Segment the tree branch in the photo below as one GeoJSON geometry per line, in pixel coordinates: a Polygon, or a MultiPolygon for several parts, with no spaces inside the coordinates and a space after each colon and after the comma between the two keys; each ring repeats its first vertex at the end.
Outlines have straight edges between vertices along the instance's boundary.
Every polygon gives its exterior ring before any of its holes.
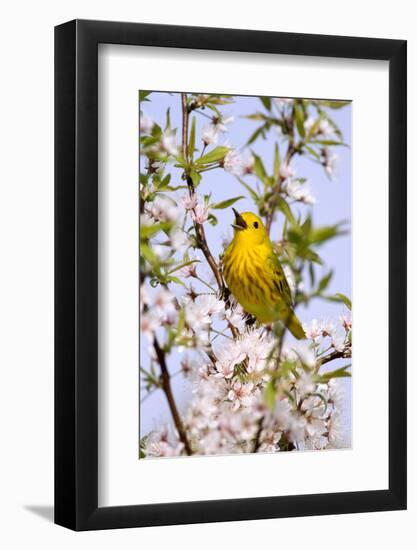
{"type": "MultiPolygon", "coordinates": [[[[221,296],[224,296],[225,286],[221,271],[209,248],[207,241],[203,224],[198,223],[194,221],[194,227],[196,235],[198,248],[201,250],[207,261],[216,280],[221,296]]],[[[182,114],[182,150],[186,165],[189,161],[188,140],[189,114],[187,103],[187,94],[183,93],[181,94],[182,114]]],[[[186,179],[190,197],[195,197],[195,188],[191,177],[186,173],[186,179]]],[[[229,326],[235,339],[239,336],[238,330],[232,325],[229,326]]]]}
{"type": "Polygon", "coordinates": [[[343,358],[351,358],[352,354],[351,349],[352,348],[348,347],[340,351],[336,350],[318,360],[316,369],[317,368],[318,369],[323,365],[327,363],[336,359],[343,358]]]}
{"type": "Polygon", "coordinates": [[[162,388],[165,394],[179,437],[184,446],[187,455],[193,455],[192,450],[190,445],[183,425],[179,415],[172,391],[169,372],[166,363],[164,352],[160,346],[156,336],[154,338],[154,347],[161,371],[161,376],[162,388]]]}

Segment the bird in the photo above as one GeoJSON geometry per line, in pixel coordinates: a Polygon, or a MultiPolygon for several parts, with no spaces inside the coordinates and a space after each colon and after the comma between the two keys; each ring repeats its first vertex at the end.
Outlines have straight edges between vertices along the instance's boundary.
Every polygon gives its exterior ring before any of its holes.
{"type": "Polygon", "coordinates": [[[259,324],[269,324],[279,320],[283,322],[296,339],[305,339],[305,333],[301,323],[294,312],[291,291],[281,264],[275,252],[267,231],[261,219],[252,212],[239,213],[236,209],[232,208],[236,219],[232,225],[234,229],[234,237],[224,254],[222,264],[224,279],[229,289],[246,312],[254,316],[259,324]]]}

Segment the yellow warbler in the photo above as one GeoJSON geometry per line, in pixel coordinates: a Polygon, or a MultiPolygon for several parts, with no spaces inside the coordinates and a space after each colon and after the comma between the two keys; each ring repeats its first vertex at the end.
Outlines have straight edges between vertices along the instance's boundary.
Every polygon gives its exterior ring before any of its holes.
{"type": "Polygon", "coordinates": [[[235,214],[234,237],[224,254],[223,263],[224,278],[229,288],[245,311],[255,316],[259,323],[269,323],[280,320],[284,322],[293,335],[298,339],[305,338],[305,334],[300,322],[292,308],[292,299],[291,292],[282,267],[275,253],[268,234],[261,219],[251,212],[245,212],[240,214],[233,208],[235,214]]]}

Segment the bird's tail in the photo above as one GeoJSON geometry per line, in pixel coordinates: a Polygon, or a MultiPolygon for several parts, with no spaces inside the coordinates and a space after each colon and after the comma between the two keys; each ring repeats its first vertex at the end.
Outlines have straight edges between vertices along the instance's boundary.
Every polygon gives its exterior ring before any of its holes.
{"type": "Polygon", "coordinates": [[[284,321],[287,327],[296,339],[304,339],[306,336],[303,328],[299,320],[294,312],[290,309],[289,309],[285,318],[284,321]]]}

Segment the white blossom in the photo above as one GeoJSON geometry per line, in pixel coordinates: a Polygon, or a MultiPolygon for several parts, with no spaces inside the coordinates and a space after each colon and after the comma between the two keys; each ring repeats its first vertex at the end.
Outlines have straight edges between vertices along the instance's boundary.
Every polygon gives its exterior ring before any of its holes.
{"type": "Polygon", "coordinates": [[[288,164],[284,163],[283,162],[280,166],[279,174],[282,179],[285,180],[294,177],[296,173],[294,169],[288,164]]]}
{"type": "Polygon", "coordinates": [[[227,124],[233,123],[234,117],[230,116],[227,117],[214,117],[212,120],[212,125],[216,131],[224,133],[228,131],[227,124]]]}
{"type": "Polygon", "coordinates": [[[178,219],[179,211],[177,205],[171,200],[163,196],[157,195],[152,203],[148,204],[146,208],[148,213],[155,221],[162,222],[174,222],[178,219]]]}
{"type": "Polygon", "coordinates": [[[179,274],[183,277],[186,278],[195,277],[197,274],[197,267],[195,263],[190,263],[190,264],[183,267],[179,270],[179,274]]]}
{"type": "Polygon", "coordinates": [[[305,183],[301,183],[296,180],[289,180],[286,186],[285,190],[288,196],[296,201],[311,205],[316,203],[316,199],[311,193],[309,186],[305,183]]]}
{"type": "Polygon", "coordinates": [[[192,194],[191,196],[188,194],[186,194],[181,197],[179,202],[182,207],[187,210],[191,210],[195,208],[197,206],[198,202],[198,198],[196,194],[192,194]]]}
{"type": "Polygon", "coordinates": [[[207,205],[197,204],[191,212],[191,217],[193,221],[199,224],[202,224],[207,221],[209,212],[209,208],[207,205]]]}
{"type": "Polygon", "coordinates": [[[231,390],[228,393],[228,399],[233,402],[232,410],[237,410],[241,406],[248,406],[252,402],[253,398],[253,394],[252,393],[255,385],[251,382],[244,384],[239,380],[235,380],[232,384],[231,390]]]}
{"type": "Polygon", "coordinates": [[[240,156],[235,149],[231,149],[224,158],[223,162],[223,166],[226,171],[234,175],[238,176],[242,174],[242,160],[240,156]]]}
{"type": "Polygon", "coordinates": [[[352,321],[351,316],[344,312],[340,315],[339,319],[344,329],[348,332],[348,331],[352,330],[352,321]]]}
{"type": "Polygon", "coordinates": [[[214,145],[217,143],[219,130],[217,127],[212,124],[208,124],[210,125],[205,126],[202,130],[201,136],[202,140],[206,146],[210,145],[214,145]]]}
{"type": "Polygon", "coordinates": [[[152,131],[154,124],[153,120],[144,113],[142,111],[140,114],[140,134],[150,135],[152,131]]]}
{"type": "Polygon", "coordinates": [[[176,138],[175,135],[168,131],[167,131],[162,134],[161,141],[161,149],[167,153],[168,155],[172,155],[175,156],[178,152],[178,146],[176,142],[176,138]]]}
{"type": "Polygon", "coordinates": [[[141,334],[145,335],[149,340],[152,340],[155,332],[160,326],[160,322],[159,315],[154,311],[148,311],[143,312],[140,316],[140,330],[141,334]]]}

